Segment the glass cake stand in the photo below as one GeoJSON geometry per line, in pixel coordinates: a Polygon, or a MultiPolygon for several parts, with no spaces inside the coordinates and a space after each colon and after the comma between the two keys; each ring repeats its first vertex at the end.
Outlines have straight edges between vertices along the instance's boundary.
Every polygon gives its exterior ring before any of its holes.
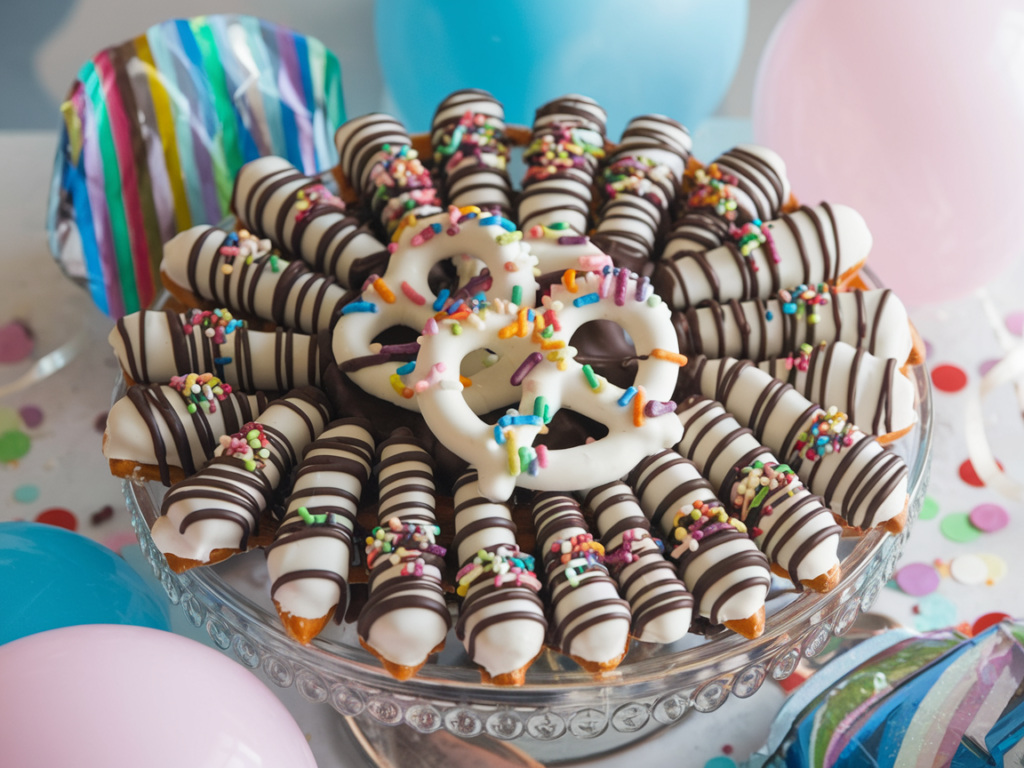
{"type": "MultiPolygon", "coordinates": [[[[215,644],[252,669],[262,668],[266,676],[280,687],[295,686],[306,700],[328,704],[345,717],[338,722],[351,742],[353,759],[368,765],[402,765],[399,755],[456,737],[473,740],[477,764],[536,765],[530,757],[550,763],[577,760],[619,750],[693,714],[719,710],[731,695],[745,699],[755,693],[768,678],[786,679],[802,658],[818,655],[833,635],[842,635],[873,602],[891,575],[920,511],[930,471],[932,431],[932,406],[929,376],[923,365],[908,371],[916,392],[917,425],[893,447],[908,463],[910,500],[907,526],[898,537],[879,531],[841,540],[842,583],[830,594],[796,593],[786,579],[773,579],[764,634],[752,642],[730,632],[708,637],[692,635],[668,647],[635,644],[617,670],[596,679],[563,656],[547,651],[530,667],[524,687],[502,688],[484,684],[452,631],[443,650],[410,681],[394,681],[358,643],[354,624],[331,625],[309,646],[300,646],[285,635],[270,599],[265,555],[255,550],[213,566],[195,569],[179,575],[171,571],[149,535],[165,490],[161,484],[126,478],[123,489],[140,545],[169,598],[195,627],[204,627],[215,644]]],[[[113,398],[124,395],[124,380],[119,377],[113,398]]]]}

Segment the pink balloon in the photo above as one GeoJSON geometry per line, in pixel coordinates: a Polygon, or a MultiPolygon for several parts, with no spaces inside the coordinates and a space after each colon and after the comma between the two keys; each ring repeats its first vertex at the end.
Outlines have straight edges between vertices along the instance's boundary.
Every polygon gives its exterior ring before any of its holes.
{"type": "Polygon", "coordinates": [[[962,296],[995,278],[1019,250],[1019,214],[1024,208],[1024,86],[1021,53],[1024,48],[1024,17],[1018,0],[976,0],[938,5],[929,0],[797,0],[777,26],[759,64],[753,112],[755,137],[784,156],[795,193],[805,203],[825,199],[853,206],[861,212],[875,236],[870,264],[908,305],[962,296]]]}
{"type": "Polygon", "coordinates": [[[191,640],[166,632],[134,626],[86,625],[51,630],[0,645],[0,764],[10,768],[52,768],[59,765],[80,768],[196,768],[317,767],[306,739],[286,708],[253,674],[220,653],[191,640]]]}

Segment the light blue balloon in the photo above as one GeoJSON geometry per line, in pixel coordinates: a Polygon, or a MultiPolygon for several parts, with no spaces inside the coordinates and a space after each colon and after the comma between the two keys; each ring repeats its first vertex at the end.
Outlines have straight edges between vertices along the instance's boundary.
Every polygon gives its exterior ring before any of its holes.
{"type": "Polygon", "coordinates": [[[23,522],[0,523],[0,645],[45,630],[84,624],[129,624],[170,631],[167,601],[151,587],[117,554],[83,536],[54,526],[23,522]]]}
{"type": "Polygon", "coordinates": [[[592,0],[586,3],[555,3],[548,0],[515,0],[503,3],[456,3],[445,0],[376,0],[375,21],[378,56],[388,87],[410,132],[428,131],[435,107],[450,91],[470,87],[487,89],[504,103],[507,122],[530,125],[537,106],[567,93],[580,93],[594,98],[608,110],[608,137],[616,140],[631,117],[647,113],[662,113],[694,129],[714,112],[727,91],[740,60],[747,30],[748,0],[592,0]]]}

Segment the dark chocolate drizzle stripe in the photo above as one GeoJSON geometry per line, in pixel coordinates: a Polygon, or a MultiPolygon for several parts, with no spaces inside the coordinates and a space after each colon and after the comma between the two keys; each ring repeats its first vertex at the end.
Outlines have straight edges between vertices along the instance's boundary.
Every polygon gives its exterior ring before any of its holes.
{"type": "MultiPolygon", "coordinates": [[[[632,633],[634,637],[641,637],[646,627],[651,621],[678,610],[692,611],[693,598],[652,540],[648,538],[633,542],[632,551],[639,559],[626,565],[612,569],[621,593],[629,603],[633,618],[632,633]],[[649,583],[634,591],[633,587],[643,578],[649,583]],[[655,579],[649,578],[654,574],[659,576],[655,579]]],[[[649,523],[643,512],[637,499],[626,484],[615,481],[592,489],[586,496],[584,504],[590,510],[606,551],[621,534],[628,530],[649,530],[649,523]]]]}
{"type": "MultiPolygon", "coordinates": [[[[727,313],[725,304],[713,299],[698,306],[675,311],[672,316],[681,352],[690,355],[704,353],[713,358],[727,357],[726,339],[733,333],[738,335],[746,356],[756,362],[791,353],[796,354],[804,342],[813,346],[821,342],[847,341],[853,346],[875,354],[879,331],[890,292],[887,288],[881,292],[860,290],[838,291],[832,286],[829,300],[835,330],[827,336],[821,335],[822,323],[808,324],[805,316],[784,315],[777,298],[766,301],[758,299],[732,304],[731,312],[727,313]],[[768,348],[768,323],[782,323],[781,348],[768,348]],[[856,322],[857,333],[854,340],[843,339],[843,330],[846,322],[856,322]],[[877,306],[868,318],[865,293],[879,296],[877,306]],[[701,312],[710,314],[715,333],[707,333],[709,326],[701,323],[701,312]],[[856,316],[850,319],[842,306],[853,301],[856,316]],[[757,351],[755,355],[752,344],[755,327],[757,331],[757,351]],[[765,316],[768,309],[774,317],[768,322],[765,316]],[[752,317],[757,319],[756,325],[749,322],[752,317]]],[[[657,264],[652,281],[661,296],[671,296],[666,291],[665,275],[672,271],[672,261],[657,264]]],[[[687,253],[696,259],[704,254],[687,253]]],[[[677,273],[675,279],[682,281],[681,275],[677,273]]]]}
{"type": "Polygon", "coordinates": [[[248,263],[237,259],[231,274],[225,276],[220,269],[225,260],[218,250],[209,256],[208,290],[204,292],[199,289],[196,274],[206,240],[215,232],[220,233],[222,242],[227,233],[212,228],[201,233],[193,245],[188,258],[188,273],[190,289],[193,293],[226,307],[238,314],[250,315],[273,321],[276,325],[300,327],[306,300],[313,287],[317,288],[311,314],[311,334],[323,328],[332,328],[340,314],[341,307],[353,299],[351,293],[347,293],[324,313],[322,305],[328,286],[338,283],[334,277],[314,274],[302,260],[291,261],[277,273],[268,272],[277,277],[271,296],[271,307],[256,307],[257,287],[269,264],[272,254],[268,253],[248,263]],[[291,312],[286,311],[294,292],[295,306],[291,312]]]}
{"type": "MultiPolygon", "coordinates": [[[[490,627],[520,620],[528,620],[542,624],[546,632],[548,624],[544,616],[543,604],[537,594],[530,588],[516,585],[512,582],[495,586],[493,574],[484,573],[472,582],[462,603],[456,628],[458,640],[463,641],[470,658],[475,658],[476,643],[480,633],[490,627]],[[527,600],[535,606],[534,611],[498,609],[492,615],[476,620],[467,635],[467,627],[471,619],[483,609],[510,603],[519,600],[527,600]]],[[[467,525],[463,523],[467,512],[471,512],[481,505],[494,503],[479,494],[479,488],[474,486],[471,497],[458,503],[454,509],[456,534],[450,548],[458,555],[460,546],[469,535],[493,528],[511,532],[505,536],[499,536],[500,542],[493,547],[515,546],[516,526],[512,521],[500,516],[492,516],[481,518],[467,525]]],[[[453,496],[465,487],[478,481],[478,472],[470,470],[459,477],[453,488],[453,496]]],[[[476,555],[474,551],[460,566],[465,565],[476,555]]]]}
{"type": "MultiPolygon", "coordinates": [[[[870,527],[880,506],[908,471],[904,460],[891,452],[879,451],[866,461],[843,497],[843,504],[839,511],[847,522],[858,527],[870,527]],[[862,514],[861,506],[868,506],[862,514]]],[[[822,406],[797,392],[792,385],[773,378],[755,401],[750,418],[756,439],[763,442],[767,425],[784,395],[793,390],[806,404],[800,415],[791,426],[782,443],[775,447],[783,457],[790,457],[797,435],[807,430],[815,414],[823,410],[822,406]]],[[[857,457],[876,440],[865,434],[859,441],[841,451],[839,460],[828,470],[830,477],[823,494],[824,504],[831,508],[835,501],[835,495],[844,478],[848,477],[857,462],[857,457]]],[[[750,361],[731,360],[721,360],[714,395],[715,399],[727,405],[733,388],[746,369],[755,367],[750,361]]],[[[808,488],[813,488],[819,472],[828,458],[824,458],[810,463],[811,469],[803,475],[808,488]]],[[[823,390],[829,372],[830,356],[825,353],[822,372],[823,390]]],[[[792,466],[797,472],[805,468],[804,461],[793,459],[792,466]]],[[[810,366],[807,373],[810,389],[813,385],[814,370],[810,366]]],[[[705,360],[698,358],[695,362],[699,370],[703,368],[705,360]]],[[[879,402],[875,413],[883,411],[883,404],[879,402]]],[[[758,370],[758,375],[766,374],[758,370]]]]}
{"type": "MultiPolygon", "coordinates": [[[[633,485],[645,511],[653,508],[652,521],[666,532],[672,530],[672,518],[663,523],[662,519],[670,510],[673,515],[683,505],[679,502],[688,495],[699,491],[697,498],[704,502],[719,504],[709,482],[700,475],[695,465],[672,450],[666,450],[645,459],[631,474],[628,482],[633,485]],[[647,495],[654,481],[666,473],[672,484],[661,499],[647,495]]],[[[702,606],[704,596],[723,580],[739,569],[747,567],[759,567],[763,573],[742,580],[721,591],[706,614],[712,624],[719,624],[719,614],[729,599],[749,589],[762,589],[766,595],[771,582],[767,558],[759,551],[751,549],[724,556],[714,562],[688,585],[698,608],[702,606]]],[[[690,564],[700,557],[710,555],[719,545],[748,537],[730,528],[716,531],[700,540],[697,551],[684,550],[678,559],[678,574],[683,578],[690,564]]],[[[670,540],[665,546],[670,547],[676,543],[670,540]]],[[[706,559],[714,560],[714,555],[706,559]]]]}
{"type": "MultiPolygon", "coordinates": [[[[617,587],[603,566],[597,566],[579,576],[580,584],[572,588],[565,575],[565,567],[560,562],[560,556],[544,551],[545,580],[551,597],[551,612],[554,623],[551,636],[551,645],[572,656],[572,641],[587,629],[609,622],[624,620],[631,625],[631,614],[628,602],[618,598],[598,598],[586,601],[579,607],[559,617],[561,602],[575,590],[589,590],[601,583],[608,583],[617,595],[617,587]]],[[[551,537],[566,538],[588,530],[577,502],[570,496],[553,492],[537,493],[533,501],[533,514],[539,548],[551,537]],[[549,532],[542,535],[541,530],[549,532]]],[[[599,590],[598,596],[608,590],[599,590]]]]}
{"type": "MultiPolygon", "coordinates": [[[[354,483],[360,490],[367,481],[374,454],[372,437],[367,440],[359,437],[359,428],[370,433],[371,425],[363,419],[343,419],[331,423],[321,436],[303,449],[303,459],[296,472],[295,486],[303,486],[302,477],[315,474],[321,485],[293,490],[285,505],[290,511],[276,534],[274,542],[264,550],[268,554],[275,548],[306,539],[327,537],[339,540],[349,549],[349,563],[354,556],[353,535],[359,503],[360,492],[352,492],[340,486],[354,483]],[[298,506],[306,506],[311,515],[328,514],[324,524],[307,525],[298,514],[298,506]],[[321,497],[321,502],[311,507],[302,503],[305,498],[321,497]],[[323,499],[335,499],[335,503],[324,503],[323,499]],[[343,429],[345,434],[331,434],[343,429]]],[[[283,574],[275,581],[271,594],[282,584],[306,578],[326,578],[338,582],[340,590],[339,602],[334,611],[334,622],[340,624],[346,612],[348,572],[301,569],[283,574]]]]}
{"type": "Polygon", "coordinates": [[[755,205],[754,211],[740,211],[744,221],[756,218],[766,222],[776,217],[785,203],[783,181],[773,167],[754,154],[737,147],[718,157],[715,161],[723,171],[737,178],[737,185],[755,205]]]}
{"type": "MultiPolygon", "coordinates": [[[[197,447],[207,459],[211,459],[218,435],[209,422],[210,415],[199,407],[191,417],[194,435],[188,431],[172,404],[171,399],[181,397],[179,393],[169,387],[156,384],[140,384],[128,388],[127,395],[146,425],[151,437],[162,484],[171,486],[167,448],[160,429],[161,422],[171,436],[178,458],[178,464],[186,476],[194,475],[197,469],[192,454],[197,447]]],[[[240,393],[231,393],[225,400],[217,402],[217,408],[229,433],[237,431],[238,425],[251,421],[254,415],[247,396],[240,393]]],[[[257,401],[257,414],[266,407],[266,396],[259,395],[257,401]]]]}
{"type": "MultiPolygon", "coordinates": [[[[401,428],[377,447],[378,465],[373,469],[378,478],[380,497],[377,510],[378,524],[384,526],[391,519],[397,517],[405,524],[435,525],[433,463],[429,454],[407,428],[401,428]],[[385,459],[381,459],[387,448],[397,448],[397,452],[385,459]],[[426,499],[402,500],[406,494],[413,494],[426,499]],[[416,467],[410,471],[399,468],[407,462],[416,467]]],[[[407,608],[423,608],[441,616],[447,628],[451,626],[451,616],[446,606],[441,582],[426,572],[421,577],[399,575],[404,563],[392,565],[388,556],[381,556],[374,561],[369,580],[369,598],[360,615],[357,625],[358,635],[366,642],[374,624],[384,615],[407,608]]],[[[420,557],[444,573],[443,561],[429,553],[419,552],[420,557]]]]}
{"type": "MultiPolygon", "coordinates": [[[[767,496],[757,511],[751,512],[746,521],[748,528],[758,527],[765,507],[774,507],[776,517],[771,528],[757,546],[775,563],[789,540],[806,538],[789,559],[788,571],[793,584],[800,588],[799,569],[802,562],[817,544],[832,536],[838,537],[843,530],[838,526],[830,525],[809,536],[801,536],[798,531],[814,517],[831,514],[819,497],[814,496],[798,480],[789,485],[781,485],[767,496]],[[791,518],[796,522],[776,542],[776,537],[791,518]],[[805,546],[809,541],[814,545],[805,546]]],[[[679,407],[677,413],[683,414],[684,434],[680,447],[688,443],[688,458],[708,452],[702,474],[713,474],[714,463],[726,450],[729,445],[743,435],[752,433],[750,429],[740,427],[734,418],[726,412],[720,403],[703,396],[695,395],[685,400],[679,407]],[[712,431],[713,426],[724,422],[730,430],[715,443],[709,446],[702,444],[712,431]],[[710,415],[693,439],[688,437],[697,429],[694,425],[710,415]]],[[[775,460],[767,448],[759,445],[744,455],[732,457],[719,490],[719,497],[731,499],[731,487],[739,477],[741,469],[759,459],[767,462],[775,460]]],[[[805,578],[813,579],[822,574],[812,574],[805,578]]]]}

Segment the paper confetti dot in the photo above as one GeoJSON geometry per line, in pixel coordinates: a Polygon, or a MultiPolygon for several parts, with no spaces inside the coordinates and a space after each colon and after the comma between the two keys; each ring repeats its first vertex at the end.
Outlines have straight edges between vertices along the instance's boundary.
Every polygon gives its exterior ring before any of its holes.
{"type": "Polygon", "coordinates": [[[77,519],[75,515],[67,509],[59,508],[51,508],[42,512],[36,517],[35,522],[52,525],[74,531],[77,530],[77,519]]]}
{"type": "Polygon", "coordinates": [[[983,559],[973,554],[957,556],[950,564],[951,577],[958,582],[970,586],[982,585],[988,578],[988,567],[983,559]]]}
{"type": "Polygon", "coordinates": [[[40,491],[37,486],[30,484],[25,484],[15,488],[12,494],[14,501],[25,504],[30,504],[36,501],[40,495],[40,491]]]}
{"type": "Polygon", "coordinates": [[[1000,359],[988,359],[981,363],[979,367],[979,373],[982,377],[990,371],[993,367],[1001,361],[1000,359]]]}
{"type": "Polygon", "coordinates": [[[1009,524],[1009,514],[1004,508],[996,504],[987,503],[976,506],[969,514],[970,523],[983,532],[992,533],[1000,530],[1009,524]]]}
{"type": "Polygon", "coordinates": [[[27,326],[20,322],[15,321],[0,327],[0,363],[17,363],[30,356],[34,346],[34,342],[31,332],[27,326]]]}
{"type": "MultiPolygon", "coordinates": [[[[961,464],[958,471],[961,479],[969,485],[976,487],[984,487],[984,484],[978,476],[969,458],[961,464]]],[[[996,463],[1000,470],[1004,468],[997,458],[996,463]]]]}
{"type": "Polygon", "coordinates": [[[925,351],[925,360],[929,359],[933,356],[934,349],[933,345],[926,339],[921,339],[924,345],[925,351]]]}
{"type": "Polygon", "coordinates": [[[98,525],[112,518],[114,514],[114,509],[112,505],[106,505],[99,510],[93,513],[90,517],[90,522],[94,525],[98,525]]]}
{"type": "Polygon", "coordinates": [[[704,768],[736,768],[736,762],[729,757],[721,756],[717,756],[712,758],[705,763],[704,768]]]}
{"type": "Polygon", "coordinates": [[[10,430],[0,434],[0,462],[13,462],[23,457],[28,453],[31,446],[31,440],[29,436],[20,430],[10,430]]]}
{"type": "Polygon", "coordinates": [[[950,364],[944,364],[938,366],[932,370],[931,374],[934,387],[940,391],[949,393],[953,393],[962,389],[966,386],[968,379],[966,372],[958,366],[950,364]]]}
{"type": "Polygon", "coordinates": [[[1017,311],[1006,316],[1005,321],[1006,328],[1012,333],[1019,336],[1024,335],[1024,311],[1017,311]]]}
{"type": "Polygon", "coordinates": [[[972,634],[976,636],[991,627],[1006,619],[1011,618],[1008,614],[997,612],[992,612],[984,615],[978,618],[974,623],[972,627],[972,634]]]}
{"type": "Polygon", "coordinates": [[[927,520],[934,519],[939,513],[939,503],[932,497],[926,496],[923,501],[921,510],[919,514],[919,520],[927,520]]]}
{"type": "Polygon", "coordinates": [[[951,601],[936,592],[925,597],[915,606],[916,612],[914,620],[915,628],[919,631],[926,632],[951,626],[956,623],[956,607],[951,601]]]}
{"type": "Polygon", "coordinates": [[[106,411],[97,415],[94,420],[93,425],[96,431],[101,433],[105,432],[108,413],[106,411]]]}
{"type": "Polygon", "coordinates": [[[24,425],[20,414],[15,409],[3,407],[0,410],[0,434],[13,430],[20,430],[24,425]]]}
{"type": "Polygon", "coordinates": [[[1008,569],[1006,562],[998,555],[987,553],[977,555],[985,562],[988,569],[988,579],[987,583],[992,584],[996,583],[1006,576],[1008,569]]]}
{"type": "Polygon", "coordinates": [[[24,423],[27,428],[33,429],[41,425],[43,421],[43,412],[39,407],[32,405],[26,405],[19,408],[19,414],[24,423]]]}
{"type": "Polygon", "coordinates": [[[943,518],[940,524],[940,528],[943,535],[948,539],[954,542],[961,543],[968,543],[975,540],[980,535],[980,531],[971,524],[968,513],[955,513],[947,515],[943,518]]]}
{"type": "Polygon", "coordinates": [[[900,589],[906,594],[919,597],[932,593],[938,588],[940,581],[939,575],[932,566],[922,563],[912,563],[900,568],[895,575],[895,580],[900,589]]]}

